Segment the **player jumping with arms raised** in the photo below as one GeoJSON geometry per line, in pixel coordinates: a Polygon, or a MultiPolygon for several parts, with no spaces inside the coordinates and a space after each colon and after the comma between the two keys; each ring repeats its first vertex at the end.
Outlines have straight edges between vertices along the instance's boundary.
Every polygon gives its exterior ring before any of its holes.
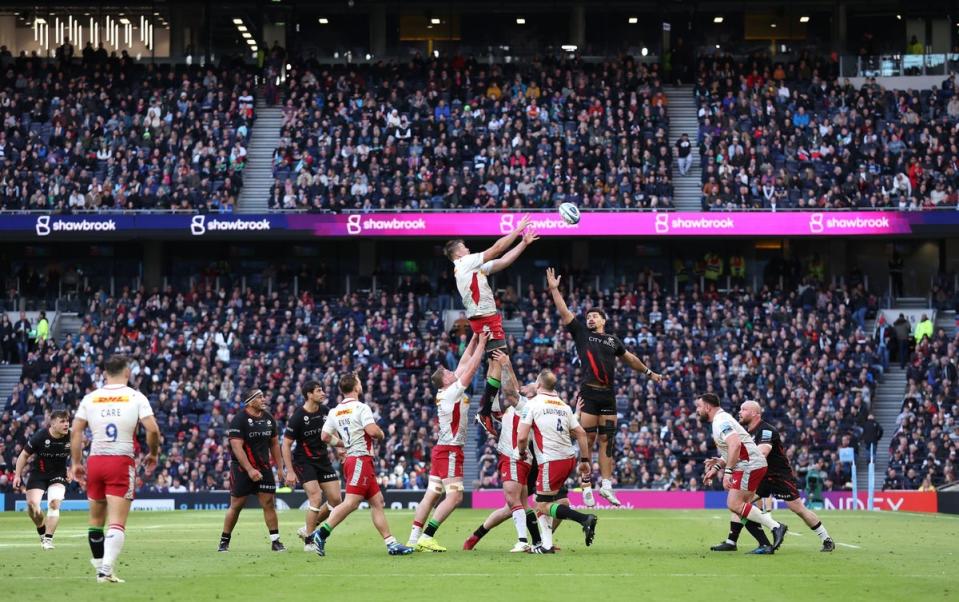
{"type": "Polygon", "coordinates": [[[442,523],[463,500],[463,478],[464,446],[467,439],[467,425],[469,410],[469,397],[466,390],[482,362],[484,348],[488,340],[486,333],[473,336],[455,370],[451,371],[441,366],[432,374],[432,385],[438,389],[436,397],[439,434],[437,445],[432,448],[429,481],[427,490],[416,510],[410,536],[406,545],[420,551],[443,552],[447,550],[433,538],[442,523]],[[445,492],[446,496],[438,505],[432,519],[426,522],[433,507],[445,492]]]}
{"type": "Polygon", "coordinates": [[[597,517],[591,514],[584,514],[574,510],[566,503],[559,502],[558,495],[565,482],[577,468],[576,455],[573,451],[573,438],[577,441],[579,454],[579,472],[581,479],[589,478],[590,464],[587,435],[579,423],[573,411],[555,392],[556,376],[551,370],[542,370],[537,379],[537,395],[529,401],[522,415],[518,429],[515,455],[522,460],[528,456],[527,448],[531,432],[539,468],[536,491],[536,498],[542,544],[533,550],[534,553],[554,553],[551,518],[570,519],[582,525],[586,546],[590,546],[594,540],[597,517]]]}
{"type": "MultiPolygon", "coordinates": [[[[581,413],[582,425],[588,436],[590,457],[598,434],[601,482],[600,495],[614,506],[621,506],[612,489],[613,454],[617,415],[615,381],[616,358],[620,358],[629,367],[649,377],[655,382],[660,382],[662,377],[650,369],[636,356],[628,351],[617,336],[604,333],[607,317],[604,311],[598,308],[592,308],[586,312],[586,326],[571,313],[559,289],[561,279],[551,267],[546,272],[548,289],[559,314],[561,323],[573,337],[580,362],[584,368],[585,378],[579,393],[583,401],[581,413]]],[[[584,491],[584,501],[588,507],[595,504],[590,493],[584,491]]]]}
{"type": "MultiPolygon", "coordinates": [[[[532,229],[525,231],[530,224],[529,215],[524,215],[514,230],[496,241],[491,247],[480,253],[471,253],[462,239],[450,240],[444,247],[444,254],[454,263],[454,277],[471,327],[474,333],[488,332],[489,338],[485,351],[490,354],[494,349],[503,349],[506,345],[506,339],[502,324],[502,318],[496,307],[495,299],[487,277],[510,266],[530,244],[539,238],[532,229]],[[521,238],[520,243],[511,249],[514,242],[521,238]]],[[[496,435],[496,428],[492,416],[492,402],[500,387],[498,376],[499,365],[490,361],[490,368],[477,419],[489,435],[496,435]]]]}
{"type": "Polygon", "coordinates": [[[73,469],[76,480],[86,487],[90,510],[88,538],[98,583],[123,583],[114,573],[116,563],[125,541],[125,523],[133,501],[136,484],[135,449],[135,431],[141,422],[146,429],[149,452],[143,461],[144,472],[149,475],[156,467],[159,449],[160,432],[147,398],[127,385],[131,374],[126,357],[114,355],[105,362],[106,384],[83,398],[78,408],[73,422],[70,443],[73,469]],[[89,426],[92,436],[91,450],[85,467],[82,456],[84,431],[89,426]],[[104,537],[104,525],[108,523],[109,527],[104,537]]]}
{"type": "Polygon", "coordinates": [[[309,500],[305,525],[297,533],[305,543],[304,551],[315,551],[311,543],[306,542],[307,537],[315,531],[317,525],[328,517],[333,508],[341,502],[341,489],[339,476],[331,464],[327,447],[322,440],[322,430],[327,414],[322,410],[328,397],[318,382],[311,380],[303,384],[304,405],[296,409],[287,423],[282,444],[282,452],[287,471],[285,484],[294,488],[298,478],[309,500]],[[320,504],[325,496],[326,504],[320,504]],[[295,441],[296,449],[291,449],[295,441]]]}
{"type": "Polygon", "coordinates": [[[376,424],[369,406],[359,401],[364,391],[359,379],[354,373],[343,375],[338,384],[343,398],[337,406],[328,413],[321,435],[323,442],[334,447],[346,447],[346,457],[343,470],[347,484],[345,500],[333,509],[329,517],[310,537],[318,556],[326,556],[326,543],[335,528],[365,500],[369,503],[373,524],[383,538],[389,555],[407,555],[413,553],[413,549],[402,545],[391,534],[385,511],[385,503],[374,473],[373,440],[382,440],[385,436],[381,428],[376,424]]]}
{"type": "Polygon", "coordinates": [[[779,523],[751,503],[755,498],[755,494],[767,472],[767,463],[765,457],[746,430],[729,414],[720,408],[719,398],[711,393],[706,393],[697,398],[695,402],[697,413],[701,419],[711,422],[713,438],[725,467],[723,485],[728,492],[727,505],[730,511],[742,519],[758,523],[768,528],[773,532],[774,540],[771,546],[761,546],[750,553],[761,554],[770,554],[780,547],[788,530],[787,526],[779,523]]]}
{"type": "MultiPolygon", "coordinates": [[[[785,501],[789,509],[803,520],[822,540],[821,552],[831,552],[835,550],[835,544],[816,514],[804,506],[796,485],[796,477],[786,455],[783,443],[778,430],[772,425],[762,420],[762,408],[756,401],[748,400],[740,405],[739,422],[750,434],[767,460],[768,470],[756,493],[757,499],[772,497],[785,501]]],[[[743,525],[736,516],[730,525],[730,533],[725,541],[711,548],[714,551],[736,551],[738,538],[743,525]]],[[[707,477],[710,478],[726,467],[721,458],[713,458],[707,462],[707,477]]]]}
{"type": "Polygon", "coordinates": [[[13,483],[14,490],[20,489],[23,472],[30,458],[35,458],[26,485],[27,514],[35,525],[41,541],[41,549],[46,550],[54,549],[53,538],[59,521],[60,505],[65,496],[66,486],[73,477],[65,464],[70,455],[70,434],[69,413],[65,410],[55,410],[50,416],[48,427],[37,431],[28,441],[16,461],[13,483]],[[45,492],[48,502],[48,512],[45,518],[40,504],[45,492]]]}

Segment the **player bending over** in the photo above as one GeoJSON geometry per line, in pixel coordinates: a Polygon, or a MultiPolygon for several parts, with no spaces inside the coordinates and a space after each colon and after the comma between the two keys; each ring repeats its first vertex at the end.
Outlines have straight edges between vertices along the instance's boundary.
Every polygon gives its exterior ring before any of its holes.
{"type": "Polygon", "coordinates": [[[235,415],[227,431],[232,455],[230,474],[230,506],[227,511],[218,549],[219,552],[228,552],[234,527],[249,495],[256,494],[262,509],[271,542],[271,550],[275,552],[286,552],[285,548],[280,539],[275,499],[276,482],[270,464],[271,455],[281,482],[286,479],[278,439],[278,428],[275,419],[267,410],[267,401],[264,393],[259,389],[251,389],[244,394],[244,409],[235,415]]]}
{"type": "MultiPolygon", "coordinates": [[[[612,478],[614,463],[613,455],[617,418],[615,380],[616,358],[621,358],[626,365],[658,382],[662,380],[661,376],[650,369],[636,356],[628,351],[617,336],[604,333],[607,317],[603,309],[593,308],[585,313],[586,326],[571,313],[559,289],[561,279],[551,267],[546,270],[547,285],[563,326],[572,335],[585,376],[579,393],[584,403],[581,411],[582,425],[588,437],[589,452],[586,456],[589,461],[598,435],[599,443],[599,460],[601,480],[600,495],[614,506],[622,505],[612,490],[612,478]]],[[[584,501],[587,506],[594,506],[591,490],[587,489],[584,493],[584,501]]]]}
{"type": "Polygon", "coordinates": [[[520,419],[530,397],[535,396],[535,384],[526,385],[522,392],[517,389],[518,382],[507,355],[496,349],[493,353],[493,361],[499,363],[502,369],[502,385],[499,397],[502,405],[506,408],[503,414],[497,449],[499,456],[499,470],[506,503],[503,507],[493,511],[480,526],[466,541],[463,546],[463,550],[472,550],[475,546],[489,531],[512,517],[517,534],[517,542],[509,552],[530,552],[529,535],[533,535],[534,542],[540,543],[538,525],[532,510],[527,507],[528,492],[527,483],[531,463],[520,459],[516,449],[520,419]]]}
{"type": "MultiPolygon", "coordinates": [[[[507,344],[501,316],[497,310],[493,293],[487,278],[491,274],[504,270],[512,264],[528,246],[539,238],[532,229],[524,233],[530,222],[528,215],[524,215],[514,230],[498,240],[488,249],[480,253],[471,253],[462,239],[450,240],[444,247],[444,254],[454,263],[454,273],[457,289],[461,296],[468,320],[474,333],[489,332],[489,340],[484,351],[490,353],[495,349],[503,349],[507,344]],[[513,244],[522,234],[522,241],[510,250],[513,244]]],[[[498,378],[489,373],[477,419],[489,435],[496,436],[496,428],[492,416],[492,402],[498,391],[500,384],[498,378]]],[[[489,366],[491,370],[497,365],[492,361],[489,366]]]]}
{"type": "Polygon", "coordinates": [[[54,550],[53,539],[59,520],[61,502],[64,498],[67,484],[72,480],[71,471],[67,469],[66,463],[70,453],[70,434],[69,413],[65,410],[56,410],[51,413],[47,428],[37,431],[28,441],[16,461],[13,485],[14,490],[20,489],[23,471],[31,457],[35,458],[26,485],[27,514],[35,525],[43,550],[54,550]],[[48,502],[48,512],[45,518],[41,508],[41,502],[45,492],[48,502]]]}
{"type": "Polygon", "coordinates": [[[299,479],[308,498],[305,526],[300,528],[297,534],[304,543],[304,551],[313,552],[315,547],[306,540],[320,522],[327,519],[332,509],[341,502],[341,489],[339,476],[331,464],[326,444],[322,440],[322,429],[326,416],[323,410],[328,397],[318,382],[311,380],[303,384],[304,405],[296,409],[287,423],[282,444],[282,453],[286,469],[286,484],[293,488],[299,479]],[[292,444],[296,442],[296,449],[292,450],[292,444]],[[321,504],[324,497],[327,503],[321,504]]]}
{"type": "MultiPolygon", "coordinates": [[[[815,532],[822,542],[821,552],[831,552],[835,550],[835,545],[818,516],[804,505],[796,485],[796,476],[786,455],[780,434],[774,426],[762,420],[762,408],[756,401],[748,400],[741,404],[739,414],[739,422],[749,433],[767,459],[768,470],[756,493],[757,499],[772,497],[785,501],[789,509],[803,520],[811,530],[815,532]]],[[[730,531],[726,541],[712,547],[712,551],[736,551],[738,538],[743,526],[738,517],[734,517],[730,524],[730,531]]],[[[721,458],[714,458],[707,461],[707,477],[710,478],[725,466],[721,458]]],[[[759,532],[765,540],[765,535],[760,527],[759,532]]],[[[756,524],[749,521],[747,526],[756,524]]],[[[758,536],[750,529],[751,535],[758,536]]],[[[762,546],[764,541],[757,539],[762,546]]]]}
{"type": "Polygon", "coordinates": [[[767,471],[766,459],[749,434],[732,416],[719,407],[719,398],[711,393],[706,393],[697,398],[695,402],[697,413],[701,419],[708,420],[712,425],[712,436],[725,466],[723,482],[724,489],[728,490],[727,505],[730,511],[742,519],[758,523],[773,531],[774,539],[771,546],[762,545],[750,553],[761,554],[771,554],[780,547],[788,529],[786,525],[781,524],[752,504],[756,492],[767,471]]]}
{"type": "Polygon", "coordinates": [[[325,546],[335,527],[348,517],[365,500],[369,502],[373,524],[383,538],[390,556],[411,554],[414,549],[402,545],[391,534],[384,508],[385,504],[373,470],[373,440],[383,440],[385,435],[380,427],[375,423],[371,408],[358,400],[364,392],[357,374],[349,373],[340,378],[339,389],[344,397],[337,406],[328,413],[321,435],[323,442],[334,447],[346,447],[346,459],[343,470],[347,483],[345,501],[334,507],[329,517],[310,537],[318,555],[325,556],[325,546]]]}
{"type": "Polygon", "coordinates": [[[523,414],[518,428],[516,448],[514,452],[518,459],[525,460],[528,455],[527,448],[532,431],[535,452],[539,466],[536,494],[537,509],[542,544],[533,550],[534,553],[556,553],[553,549],[551,517],[574,520],[582,526],[586,546],[590,546],[594,539],[597,517],[591,514],[584,514],[574,510],[566,503],[557,503],[559,491],[576,468],[576,462],[572,439],[576,439],[579,449],[579,471],[581,478],[587,479],[590,472],[587,436],[571,409],[555,392],[557,378],[551,370],[542,370],[537,379],[537,394],[529,402],[523,414]]]}
{"type": "MultiPolygon", "coordinates": [[[[467,427],[470,397],[465,392],[482,361],[483,353],[479,350],[484,348],[488,340],[486,333],[473,336],[458,364],[456,370],[452,372],[441,366],[432,375],[432,385],[438,389],[436,398],[439,433],[437,445],[432,448],[428,488],[415,512],[413,524],[407,545],[419,551],[446,552],[445,548],[435,540],[434,535],[442,523],[463,500],[463,469],[464,455],[463,448],[467,439],[467,427]],[[446,496],[438,505],[432,519],[426,522],[430,512],[440,499],[445,490],[446,496]]],[[[500,365],[494,361],[498,375],[500,365]]]]}
{"type": "Polygon", "coordinates": [[[160,440],[160,432],[147,398],[138,391],[127,386],[131,373],[126,356],[114,355],[105,361],[106,384],[83,398],[78,408],[73,422],[70,442],[72,466],[76,480],[86,488],[90,508],[88,538],[98,583],[123,583],[114,573],[117,560],[125,542],[125,524],[133,501],[136,484],[135,447],[134,439],[138,423],[142,423],[146,430],[149,452],[143,461],[144,473],[150,475],[156,467],[160,440]],[[88,425],[92,434],[90,454],[85,467],[83,461],[83,434],[88,425]],[[104,524],[110,525],[104,537],[104,524]]]}

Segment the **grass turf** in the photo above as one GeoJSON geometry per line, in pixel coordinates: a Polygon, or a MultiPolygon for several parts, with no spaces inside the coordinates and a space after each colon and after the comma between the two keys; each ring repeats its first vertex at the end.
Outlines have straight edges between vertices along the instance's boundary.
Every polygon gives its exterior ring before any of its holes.
{"type": "MultiPolygon", "coordinates": [[[[281,535],[290,552],[282,554],[271,553],[260,510],[244,510],[228,554],[216,553],[223,512],[202,511],[132,514],[128,523],[126,544],[116,573],[128,582],[122,585],[96,584],[89,561],[85,513],[66,512],[62,517],[54,551],[43,552],[26,513],[0,513],[0,579],[6,600],[23,600],[54,592],[72,600],[176,600],[334,598],[341,600],[467,599],[472,600],[560,600],[571,596],[613,600],[660,599],[713,600],[734,596],[749,599],[954,599],[959,595],[959,518],[941,515],[823,511],[821,518],[840,547],[832,554],[819,553],[820,539],[787,510],[775,514],[790,526],[791,534],[775,557],[757,557],[743,554],[755,544],[745,530],[738,553],[711,553],[707,548],[725,538],[729,514],[717,511],[601,511],[594,546],[585,549],[578,524],[563,524],[556,535],[563,551],[553,556],[508,554],[516,535],[510,520],[487,535],[473,552],[461,551],[462,543],[488,513],[477,510],[458,510],[440,529],[436,538],[451,551],[444,554],[417,553],[411,557],[389,557],[366,512],[359,510],[336,529],[328,542],[326,558],[304,553],[294,531],[302,524],[302,512],[292,510],[280,513],[281,535]]],[[[405,543],[413,514],[408,511],[391,511],[388,515],[395,537],[405,543]]]]}

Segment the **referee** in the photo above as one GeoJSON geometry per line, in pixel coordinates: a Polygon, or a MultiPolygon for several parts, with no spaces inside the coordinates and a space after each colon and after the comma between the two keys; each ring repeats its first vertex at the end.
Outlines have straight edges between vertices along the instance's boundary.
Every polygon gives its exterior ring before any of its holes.
{"type": "MultiPolygon", "coordinates": [[[[586,312],[586,325],[571,313],[559,289],[560,279],[552,268],[546,270],[547,285],[563,325],[574,339],[578,356],[585,370],[586,376],[579,393],[582,399],[581,424],[589,437],[589,449],[592,450],[598,434],[599,438],[599,460],[602,482],[599,494],[614,506],[622,505],[612,490],[613,454],[617,415],[615,395],[615,383],[616,359],[620,358],[626,365],[658,382],[662,381],[662,376],[652,371],[637,357],[626,349],[619,337],[604,332],[607,316],[603,309],[593,308],[586,312]]],[[[589,496],[584,496],[584,501],[588,507],[596,504],[589,496]]]]}

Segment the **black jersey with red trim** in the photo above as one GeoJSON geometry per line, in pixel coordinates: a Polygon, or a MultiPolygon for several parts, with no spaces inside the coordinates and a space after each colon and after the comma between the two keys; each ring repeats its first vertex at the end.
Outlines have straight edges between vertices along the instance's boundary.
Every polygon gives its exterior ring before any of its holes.
{"type": "Polygon", "coordinates": [[[66,466],[70,453],[70,437],[69,432],[65,437],[57,438],[52,435],[49,429],[45,428],[36,432],[26,443],[26,450],[33,455],[33,470],[37,476],[41,475],[53,477],[66,475],[66,466]]]}
{"type": "Polygon", "coordinates": [[[578,356],[586,375],[585,384],[605,388],[612,388],[614,383],[616,364],[616,358],[626,354],[626,348],[620,339],[615,335],[592,332],[577,318],[566,325],[566,330],[573,336],[578,356]]]}
{"type": "Polygon", "coordinates": [[[308,412],[302,407],[298,407],[287,423],[284,433],[285,438],[296,442],[296,446],[293,450],[293,460],[298,463],[310,460],[327,459],[327,446],[322,442],[321,435],[326,416],[322,409],[315,412],[308,412]]]}
{"type": "Polygon", "coordinates": [[[766,457],[768,467],[766,476],[772,476],[781,479],[795,479],[795,475],[786,454],[781,437],[777,429],[767,422],[761,421],[750,433],[757,445],[767,444],[771,446],[771,451],[766,457]]]}
{"type": "MultiPolygon", "coordinates": [[[[227,432],[229,439],[241,439],[248,461],[259,471],[270,470],[270,455],[272,438],[277,436],[277,424],[270,412],[264,412],[258,416],[254,416],[245,409],[236,414],[231,422],[227,432]]],[[[231,447],[234,464],[239,465],[239,462],[231,447]]]]}

